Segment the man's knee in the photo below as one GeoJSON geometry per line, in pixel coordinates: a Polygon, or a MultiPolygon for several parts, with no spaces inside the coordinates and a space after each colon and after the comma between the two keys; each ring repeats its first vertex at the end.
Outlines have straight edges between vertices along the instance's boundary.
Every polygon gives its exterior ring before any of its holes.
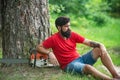
{"type": "Polygon", "coordinates": [[[101,52],[100,48],[94,48],[93,51],[93,53],[101,53],[101,52]]]}
{"type": "Polygon", "coordinates": [[[88,64],[86,64],[83,69],[83,71],[85,74],[89,74],[93,68],[94,67],[88,64]]]}
{"type": "Polygon", "coordinates": [[[101,49],[99,48],[95,48],[92,50],[93,54],[93,57],[96,61],[101,55],[101,49]]]}
{"type": "MultiPolygon", "coordinates": [[[[99,48],[94,48],[93,50],[93,54],[99,57],[101,56],[102,52],[103,51],[99,48]]],[[[107,52],[105,52],[104,55],[107,55],[107,52]]]]}

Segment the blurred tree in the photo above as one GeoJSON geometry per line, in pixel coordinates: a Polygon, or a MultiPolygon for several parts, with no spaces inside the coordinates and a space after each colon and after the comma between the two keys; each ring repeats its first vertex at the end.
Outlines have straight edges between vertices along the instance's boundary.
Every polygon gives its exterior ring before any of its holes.
{"type": "Polygon", "coordinates": [[[108,0],[108,2],[110,5],[111,10],[110,10],[114,16],[119,16],[120,16],[120,0],[108,0]],[[114,14],[115,14],[116,15],[114,15],[114,14]]]}
{"type": "Polygon", "coordinates": [[[35,46],[43,40],[50,35],[49,15],[48,8],[48,0],[1,0],[2,12],[2,42],[3,54],[3,58],[20,58],[27,57],[24,55],[27,55],[28,51],[31,47],[37,47],[35,46]]]}
{"type": "Polygon", "coordinates": [[[110,5],[111,3],[110,7],[112,8],[112,12],[120,13],[120,0],[109,0],[110,5]]]}
{"type": "Polygon", "coordinates": [[[85,8],[85,4],[90,0],[51,0],[49,1],[50,3],[50,12],[55,13],[64,14],[62,13],[69,14],[76,14],[76,12],[79,17],[79,15],[83,15],[85,10],[87,10],[85,8]]]}
{"type": "Polygon", "coordinates": [[[85,17],[86,19],[93,20],[95,23],[96,21],[96,24],[100,25],[105,23],[105,19],[104,17],[106,13],[109,8],[108,3],[107,5],[107,1],[99,0],[50,0],[50,12],[54,14],[58,13],[60,15],[66,15],[71,14],[77,17],[85,17]]]}

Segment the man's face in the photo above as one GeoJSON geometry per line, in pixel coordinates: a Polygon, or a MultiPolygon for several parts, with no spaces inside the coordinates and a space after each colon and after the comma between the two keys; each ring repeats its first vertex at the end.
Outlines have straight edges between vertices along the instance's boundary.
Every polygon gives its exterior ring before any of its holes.
{"type": "Polygon", "coordinates": [[[61,27],[60,26],[60,31],[63,37],[69,38],[71,34],[70,26],[70,22],[66,24],[61,27]]]}

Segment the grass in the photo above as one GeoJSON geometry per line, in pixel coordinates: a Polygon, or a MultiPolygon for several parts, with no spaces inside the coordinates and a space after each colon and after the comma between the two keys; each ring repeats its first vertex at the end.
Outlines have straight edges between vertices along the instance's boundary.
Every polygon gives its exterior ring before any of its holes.
{"type": "Polygon", "coordinates": [[[60,77],[61,73],[62,73],[61,70],[56,67],[54,68],[35,68],[34,70],[34,68],[27,65],[22,66],[18,65],[15,65],[11,67],[5,67],[1,68],[0,73],[0,80],[56,80],[57,77],[60,77]]]}
{"type": "Polygon", "coordinates": [[[2,58],[2,50],[0,48],[0,58],[2,58]]]}
{"type": "Polygon", "coordinates": [[[99,26],[91,25],[87,26],[87,25],[83,27],[82,24],[80,26],[78,22],[78,25],[80,27],[71,27],[73,31],[74,31],[81,34],[82,35],[89,39],[90,39],[101,42],[107,46],[107,48],[118,46],[120,46],[120,40],[119,42],[120,36],[119,37],[120,33],[120,28],[119,27],[120,23],[119,22],[120,20],[116,20],[114,19],[111,21],[107,23],[111,23],[112,24],[107,24],[103,26],[99,26]]]}
{"type": "Polygon", "coordinates": [[[94,80],[94,78],[89,75],[90,76],[85,76],[73,75],[66,73],[62,71],[58,67],[50,68],[35,68],[35,69],[31,67],[30,67],[27,65],[22,66],[16,65],[17,66],[9,67],[5,67],[1,68],[0,73],[0,80],[94,80]]]}
{"type": "Polygon", "coordinates": [[[62,73],[65,75],[63,75],[56,80],[93,80],[95,79],[91,76],[90,75],[86,76],[74,75],[73,75],[66,73],[67,74],[62,73]]]}

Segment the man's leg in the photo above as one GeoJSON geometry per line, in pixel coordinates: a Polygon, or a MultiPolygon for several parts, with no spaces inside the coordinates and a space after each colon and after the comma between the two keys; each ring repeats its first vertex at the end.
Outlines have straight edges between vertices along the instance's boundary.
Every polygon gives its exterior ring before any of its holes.
{"type": "Polygon", "coordinates": [[[112,79],[108,76],[102,73],[96,69],[92,66],[99,57],[99,55],[98,54],[93,51],[95,50],[93,50],[91,51],[86,54],[82,56],[83,62],[87,65],[84,66],[83,71],[85,74],[92,74],[94,77],[106,80],[110,80],[112,79]]]}
{"type": "Polygon", "coordinates": [[[94,64],[95,60],[91,60],[93,59],[91,54],[93,53],[90,52],[88,53],[83,56],[78,58],[67,65],[67,67],[63,70],[66,72],[72,73],[72,74],[76,73],[81,74],[85,73],[85,74],[89,73],[87,74],[92,74],[94,77],[106,80],[110,80],[111,78],[105,75],[97,70],[92,66],[91,65],[94,64]],[[88,65],[89,63],[90,65],[88,65]],[[87,64],[84,64],[85,63],[87,64]]]}
{"type": "Polygon", "coordinates": [[[93,57],[94,59],[98,59],[98,57],[100,57],[103,64],[104,65],[105,65],[108,70],[109,70],[113,77],[114,78],[119,78],[120,80],[120,77],[115,69],[112,61],[108,53],[103,53],[105,54],[100,56],[101,52],[102,51],[98,48],[94,48],[93,51],[93,57]]]}
{"type": "Polygon", "coordinates": [[[112,80],[110,77],[102,73],[93,67],[93,66],[86,64],[83,70],[84,73],[88,74],[92,74],[94,77],[99,78],[105,80],[112,80]]]}

